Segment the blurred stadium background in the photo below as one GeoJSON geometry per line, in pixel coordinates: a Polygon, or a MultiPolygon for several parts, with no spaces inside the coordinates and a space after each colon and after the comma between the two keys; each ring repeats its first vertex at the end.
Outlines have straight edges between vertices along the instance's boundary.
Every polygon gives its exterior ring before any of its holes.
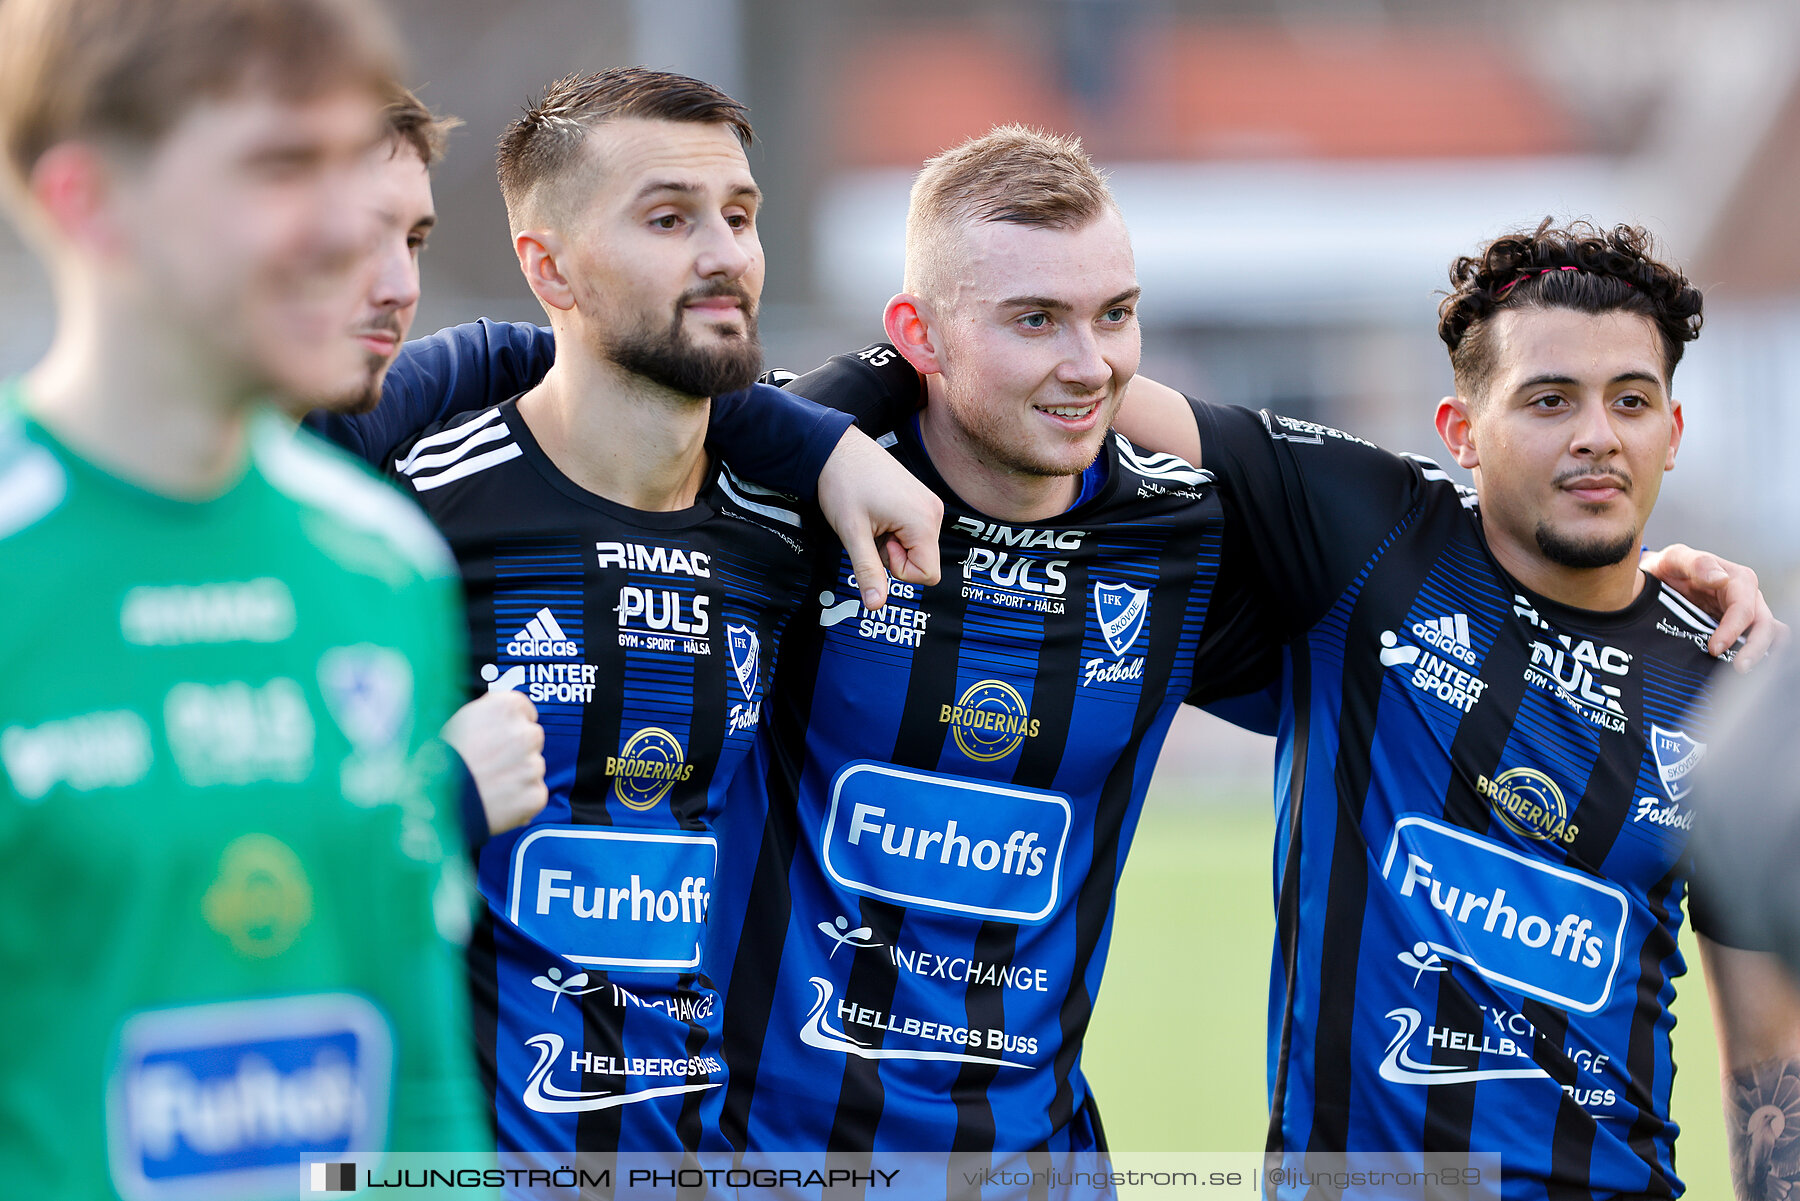
{"type": "MultiPolygon", "coordinates": [[[[771,364],[800,368],[879,336],[879,306],[898,285],[908,178],[923,157],[1003,120],[1078,131],[1111,175],[1137,243],[1148,373],[1197,394],[1338,424],[1399,449],[1436,450],[1429,413],[1450,382],[1434,311],[1450,257],[1548,214],[1648,224],[1708,294],[1708,328],[1676,376],[1689,433],[1648,539],[1692,541],[1758,566],[1780,611],[1800,587],[1800,400],[1800,243],[1789,212],[1800,181],[1800,10],[1791,0],[908,0],[399,0],[391,5],[413,51],[414,79],[428,103],[466,120],[435,180],[441,221],[428,253],[418,333],[481,315],[530,320],[540,315],[513,265],[489,147],[525,98],[557,75],[641,61],[706,77],[749,103],[760,137],[751,159],[769,198],[761,224],[771,266],[762,326],[771,364]]],[[[1119,912],[1114,959],[1088,1058],[1115,1141],[1138,1149],[1242,1149],[1260,1145],[1262,1013],[1268,942],[1267,743],[1186,714],[1173,734],[1119,912]]],[[[1722,1192],[1718,1105],[1705,1002],[1691,975],[1680,1004],[1682,1159],[1701,1196],[1722,1192]]],[[[41,275],[8,232],[0,229],[0,376],[28,366],[49,338],[49,298],[41,275]]]]}

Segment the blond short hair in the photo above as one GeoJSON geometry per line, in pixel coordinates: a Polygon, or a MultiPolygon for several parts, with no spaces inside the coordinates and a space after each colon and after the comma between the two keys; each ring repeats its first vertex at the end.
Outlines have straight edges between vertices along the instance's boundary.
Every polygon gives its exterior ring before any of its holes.
{"type": "Polygon", "coordinates": [[[928,159],[911,189],[906,231],[905,291],[928,297],[942,288],[942,270],[953,260],[960,231],[975,223],[996,222],[1054,229],[1079,229],[1117,207],[1103,174],[1095,168],[1077,137],[1009,123],[928,159]]]}
{"type": "Polygon", "coordinates": [[[387,25],[364,0],[3,0],[0,4],[0,142],[7,181],[21,189],[40,158],[51,147],[74,138],[149,146],[167,134],[196,102],[228,95],[249,85],[269,88],[282,99],[309,99],[345,86],[359,86],[385,101],[400,66],[396,44],[387,25]]]}

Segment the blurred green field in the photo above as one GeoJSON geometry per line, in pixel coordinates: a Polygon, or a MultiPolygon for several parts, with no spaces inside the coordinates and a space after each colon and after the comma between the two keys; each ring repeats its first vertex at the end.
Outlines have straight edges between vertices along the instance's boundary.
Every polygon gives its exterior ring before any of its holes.
{"type": "MultiPolygon", "coordinates": [[[[1266,804],[1196,806],[1153,791],[1122,882],[1106,976],[1084,1055],[1084,1068],[1095,1092],[1112,1147],[1132,1151],[1241,1151],[1261,1149],[1265,1133],[1264,1026],[1273,917],[1269,891],[1272,820],[1266,804]],[[1175,1021],[1181,1022],[1179,1037],[1164,1037],[1175,1021]]],[[[1676,1165],[1694,1197],[1730,1195],[1719,1094],[1717,1060],[1705,993],[1690,943],[1684,940],[1691,972],[1678,983],[1674,1113],[1682,1128],[1676,1165]]]]}

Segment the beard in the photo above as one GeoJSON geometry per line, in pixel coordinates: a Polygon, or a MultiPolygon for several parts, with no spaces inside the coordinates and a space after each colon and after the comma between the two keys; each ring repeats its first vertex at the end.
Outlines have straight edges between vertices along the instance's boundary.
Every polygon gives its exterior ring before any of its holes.
{"type": "MultiPolygon", "coordinates": [[[[347,416],[365,414],[375,409],[379,403],[386,374],[398,356],[400,348],[397,340],[394,351],[388,354],[365,352],[365,373],[354,387],[321,404],[320,408],[332,414],[347,416]]],[[[403,322],[400,313],[391,310],[359,324],[353,332],[358,335],[377,333],[391,333],[398,341],[403,341],[410,322],[410,316],[403,322]]]]}
{"type": "Polygon", "coordinates": [[[686,292],[676,304],[672,321],[659,328],[644,324],[617,334],[599,348],[604,356],[622,368],[678,394],[698,398],[708,398],[745,389],[755,382],[762,367],[762,350],[758,335],[754,301],[744,288],[734,282],[723,281],[686,292]],[[741,303],[746,327],[741,335],[735,331],[724,334],[724,344],[706,347],[695,344],[684,327],[687,304],[700,299],[718,296],[734,297],[741,303]]]}
{"type": "Polygon", "coordinates": [[[321,409],[336,415],[351,416],[365,414],[374,410],[381,400],[384,380],[391,361],[387,356],[369,355],[368,360],[368,371],[358,386],[320,405],[321,409]]]}
{"type": "MultiPolygon", "coordinates": [[[[1580,540],[1565,534],[1541,520],[1533,533],[1541,553],[1554,564],[1574,569],[1587,570],[1609,567],[1621,562],[1639,546],[1639,531],[1634,529],[1612,536],[1600,535],[1580,540]]],[[[1579,467],[1560,473],[1552,483],[1557,488],[1576,480],[1601,475],[1628,494],[1634,484],[1630,475],[1621,468],[1601,470],[1591,467],[1579,467]]]]}
{"type": "Polygon", "coordinates": [[[1546,523],[1540,523],[1535,530],[1535,539],[1539,549],[1548,560],[1564,567],[1586,570],[1608,567],[1619,563],[1639,547],[1639,538],[1635,531],[1627,531],[1613,538],[1600,537],[1580,539],[1565,536],[1546,523]]]}

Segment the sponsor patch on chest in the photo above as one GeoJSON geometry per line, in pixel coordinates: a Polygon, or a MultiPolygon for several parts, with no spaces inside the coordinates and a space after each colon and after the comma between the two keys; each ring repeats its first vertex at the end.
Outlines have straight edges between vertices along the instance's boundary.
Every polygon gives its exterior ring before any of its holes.
{"type": "Polygon", "coordinates": [[[1578,1012],[1595,1013],[1608,1002],[1621,958],[1629,907],[1624,891],[1601,880],[1501,846],[1481,836],[1413,815],[1397,821],[1383,860],[1382,875],[1409,923],[1429,952],[1466,964],[1491,982],[1578,1012]]]}
{"type": "Polygon", "coordinates": [[[1020,923],[1040,923],[1053,913],[1060,897],[1063,857],[1071,824],[1072,806],[1062,794],[858,761],[840,770],[833,782],[822,840],[822,860],[832,879],[855,892],[921,908],[1020,923]]]}
{"type": "Polygon", "coordinates": [[[348,994],[324,994],[188,1007],[137,1014],[125,1022],[107,1091],[108,1145],[113,1181],[125,1201],[180,1201],[199,1196],[279,1195],[292,1190],[299,1158],[381,1149],[385,1140],[392,1069],[392,1041],[386,1022],[370,1001],[348,994]]]}
{"type": "Polygon", "coordinates": [[[628,971],[679,972],[697,968],[717,856],[717,842],[711,834],[685,831],[642,831],[595,827],[543,826],[529,831],[514,848],[506,918],[535,940],[572,963],[628,971]]]}

